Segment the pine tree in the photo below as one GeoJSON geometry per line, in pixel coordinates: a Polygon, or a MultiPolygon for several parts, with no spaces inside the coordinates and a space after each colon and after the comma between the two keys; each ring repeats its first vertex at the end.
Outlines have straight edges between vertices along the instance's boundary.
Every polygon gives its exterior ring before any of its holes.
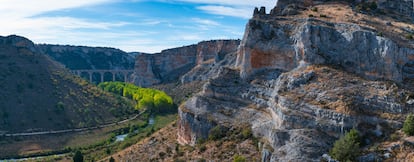
{"type": "Polygon", "coordinates": [[[78,150],[79,151],[76,151],[74,156],[73,159],[74,162],[83,162],[84,161],[82,153],[78,150]]]}
{"type": "Polygon", "coordinates": [[[330,150],[330,155],[335,159],[341,161],[355,161],[356,157],[358,156],[360,152],[360,148],[359,137],[358,132],[354,129],[353,129],[349,131],[351,132],[346,133],[345,135],[335,142],[333,147],[331,151],[330,150]]]}
{"type": "Polygon", "coordinates": [[[413,136],[414,134],[414,116],[413,114],[409,114],[406,119],[403,126],[403,132],[408,135],[411,136],[413,136]]]}

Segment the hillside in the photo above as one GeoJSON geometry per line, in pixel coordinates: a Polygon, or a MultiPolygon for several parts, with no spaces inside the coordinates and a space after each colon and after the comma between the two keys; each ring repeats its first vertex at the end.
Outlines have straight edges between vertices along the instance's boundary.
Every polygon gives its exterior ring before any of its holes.
{"type": "Polygon", "coordinates": [[[72,75],[59,64],[53,61],[48,57],[40,53],[32,42],[25,38],[17,36],[0,37],[0,84],[2,91],[0,91],[0,132],[9,133],[39,131],[60,130],[64,129],[88,127],[118,121],[126,118],[136,113],[133,107],[132,102],[105,92],[93,85],[79,78],[72,75]]]}

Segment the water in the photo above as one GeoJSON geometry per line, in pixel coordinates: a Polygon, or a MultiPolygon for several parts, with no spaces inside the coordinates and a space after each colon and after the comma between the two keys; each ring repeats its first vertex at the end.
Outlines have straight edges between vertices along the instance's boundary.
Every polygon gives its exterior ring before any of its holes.
{"type": "Polygon", "coordinates": [[[127,134],[124,134],[116,136],[116,138],[115,142],[121,142],[125,140],[125,138],[129,135],[127,134]]]}
{"type": "Polygon", "coordinates": [[[148,125],[149,124],[150,125],[154,125],[155,121],[154,117],[152,115],[149,119],[148,125]]]}

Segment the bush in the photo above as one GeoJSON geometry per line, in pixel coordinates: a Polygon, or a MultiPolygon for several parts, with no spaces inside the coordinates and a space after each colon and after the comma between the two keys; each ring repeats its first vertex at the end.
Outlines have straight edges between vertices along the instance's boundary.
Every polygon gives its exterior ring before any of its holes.
{"type": "Polygon", "coordinates": [[[225,136],[226,132],[226,129],[223,127],[219,125],[216,126],[209,131],[209,135],[208,136],[209,140],[217,140],[225,136]]]}
{"type": "Polygon", "coordinates": [[[233,162],[246,162],[246,158],[243,156],[239,155],[235,155],[233,159],[233,162]]]}
{"type": "Polygon", "coordinates": [[[115,159],[111,156],[109,160],[109,162],[115,162],[115,159]]]}
{"type": "Polygon", "coordinates": [[[314,12],[318,12],[318,8],[316,7],[314,7],[310,9],[314,12]]]}
{"type": "Polygon", "coordinates": [[[206,149],[207,149],[205,145],[201,145],[203,146],[200,146],[199,151],[202,152],[206,151],[206,149]]]}
{"type": "Polygon", "coordinates": [[[356,157],[359,155],[360,151],[360,142],[358,132],[354,129],[353,129],[349,131],[351,132],[346,133],[345,135],[335,142],[333,147],[331,151],[330,150],[330,155],[335,159],[341,161],[355,161],[356,157]]]}
{"type": "Polygon", "coordinates": [[[410,136],[413,136],[414,134],[414,116],[413,114],[409,114],[406,118],[406,119],[403,126],[403,132],[406,134],[410,136]]]}
{"type": "Polygon", "coordinates": [[[241,133],[243,138],[243,139],[247,139],[252,137],[253,135],[252,136],[252,131],[250,127],[246,127],[244,128],[243,129],[241,133]]]}
{"type": "Polygon", "coordinates": [[[79,150],[77,151],[76,151],[73,157],[73,162],[83,162],[84,160],[83,161],[83,156],[81,152],[79,150]]]}
{"type": "Polygon", "coordinates": [[[404,36],[406,37],[405,38],[410,40],[413,39],[413,35],[412,34],[408,34],[404,36]]]}

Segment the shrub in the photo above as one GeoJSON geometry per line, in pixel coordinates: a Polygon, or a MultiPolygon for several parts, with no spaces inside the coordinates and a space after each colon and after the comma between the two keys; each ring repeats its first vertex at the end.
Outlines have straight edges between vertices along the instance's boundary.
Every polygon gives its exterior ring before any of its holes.
{"type": "Polygon", "coordinates": [[[413,136],[414,134],[414,116],[413,114],[409,114],[406,118],[406,119],[403,126],[403,132],[406,134],[410,136],[413,136]]]}
{"type": "Polygon", "coordinates": [[[318,12],[318,8],[316,7],[314,7],[310,9],[313,10],[311,11],[318,12]]]}
{"type": "Polygon", "coordinates": [[[398,134],[394,133],[390,135],[390,140],[392,141],[396,141],[400,139],[398,138],[400,138],[398,134]]]}
{"type": "Polygon", "coordinates": [[[314,15],[313,14],[309,14],[308,17],[314,17],[314,15]]]}
{"type": "Polygon", "coordinates": [[[382,32],[378,32],[377,35],[378,36],[383,37],[383,33],[382,32]]]}
{"type": "Polygon", "coordinates": [[[411,39],[409,40],[413,39],[413,35],[412,34],[409,34],[405,35],[406,40],[407,39],[411,39]]]}
{"type": "Polygon", "coordinates": [[[115,159],[111,156],[109,160],[109,162],[115,162],[115,159]]]}
{"type": "Polygon", "coordinates": [[[243,156],[239,155],[235,155],[233,159],[233,162],[246,162],[246,158],[243,156]]]}
{"type": "Polygon", "coordinates": [[[345,135],[335,142],[333,147],[331,151],[330,150],[330,155],[335,159],[341,161],[355,161],[355,159],[358,155],[360,152],[360,142],[358,132],[354,129],[353,129],[349,131],[351,132],[346,133],[345,135]]]}
{"type": "Polygon", "coordinates": [[[203,146],[200,146],[199,151],[202,152],[206,151],[206,149],[207,149],[205,145],[201,145],[203,146]]]}
{"type": "Polygon", "coordinates": [[[225,136],[226,132],[226,129],[223,127],[219,125],[216,126],[209,131],[208,139],[209,138],[211,140],[217,140],[225,136]]]}
{"type": "Polygon", "coordinates": [[[252,137],[252,131],[250,127],[247,127],[243,128],[243,129],[241,133],[243,138],[243,139],[247,139],[251,137],[252,137]]]}
{"type": "Polygon", "coordinates": [[[327,15],[321,14],[320,13],[320,17],[327,18],[327,15]]]}
{"type": "Polygon", "coordinates": [[[73,162],[83,162],[84,161],[82,153],[78,150],[79,151],[76,151],[73,157],[73,162]]]}

